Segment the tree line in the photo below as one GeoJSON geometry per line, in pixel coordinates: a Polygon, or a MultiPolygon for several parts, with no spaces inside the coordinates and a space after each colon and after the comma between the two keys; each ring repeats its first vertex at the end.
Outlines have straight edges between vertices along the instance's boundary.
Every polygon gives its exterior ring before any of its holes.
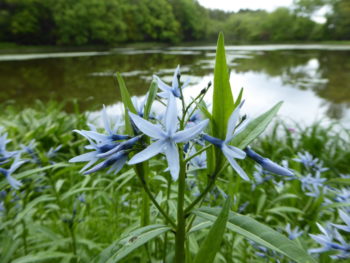
{"type": "Polygon", "coordinates": [[[1,0],[0,5],[0,41],[35,45],[107,45],[126,42],[148,42],[157,41],[175,43],[186,41],[215,40],[219,31],[223,31],[230,41],[245,42],[264,41],[268,42],[297,41],[336,40],[350,39],[350,0],[297,0],[297,9],[280,8],[270,13],[262,10],[241,10],[237,12],[227,12],[203,8],[196,0],[1,0]],[[332,11],[325,24],[318,24],[309,18],[310,12],[323,4],[330,4],[321,1],[331,1],[332,11]]]}

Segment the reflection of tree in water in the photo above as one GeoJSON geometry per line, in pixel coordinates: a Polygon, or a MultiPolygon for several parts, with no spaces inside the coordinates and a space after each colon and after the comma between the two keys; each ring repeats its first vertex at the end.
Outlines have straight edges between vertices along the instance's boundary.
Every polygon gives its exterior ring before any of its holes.
{"type": "Polygon", "coordinates": [[[283,84],[287,84],[302,89],[311,89],[320,97],[326,99],[329,103],[327,113],[329,117],[335,118],[341,117],[345,109],[350,107],[350,51],[300,50],[296,51],[274,51],[253,53],[251,58],[241,58],[234,60],[237,64],[234,69],[238,72],[247,72],[251,71],[255,72],[264,73],[271,77],[277,77],[281,78],[283,84]]]}
{"type": "Polygon", "coordinates": [[[168,69],[172,71],[169,75],[172,75],[173,71],[178,64],[185,65],[191,65],[201,58],[197,55],[181,56],[174,54],[151,53],[151,54],[132,54],[119,54],[104,56],[76,57],[19,61],[0,62],[0,103],[9,100],[14,100],[17,104],[25,107],[32,105],[35,99],[46,101],[50,100],[63,101],[71,99],[77,99],[82,110],[94,110],[99,109],[103,103],[108,105],[114,103],[120,99],[119,89],[115,86],[112,75],[116,72],[126,73],[124,79],[129,90],[132,95],[143,95],[147,90],[151,82],[152,74],[158,72],[162,69],[168,69]]]}

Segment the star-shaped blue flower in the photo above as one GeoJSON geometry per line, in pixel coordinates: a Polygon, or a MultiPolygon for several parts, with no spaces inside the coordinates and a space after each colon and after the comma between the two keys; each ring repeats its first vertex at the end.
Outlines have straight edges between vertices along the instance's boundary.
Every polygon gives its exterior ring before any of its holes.
{"type": "Polygon", "coordinates": [[[222,150],[223,153],[231,165],[239,175],[239,176],[245,180],[249,180],[249,178],[244,171],[238,164],[234,159],[243,159],[246,157],[246,153],[240,149],[229,144],[233,138],[245,128],[247,122],[243,123],[236,128],[237,123],[239,118],[239,112],[243,104],[243,101],[233,112],[230,117],[228,123],[226,135],[225,140],[223,140],[204,134],[203,139],[211,143],[222,150]]]}
{"type": "Polygon", "coordinates": [[[150,137],[157,140],[142,151],[133,156],[133,157],[129,162],[129,164],[134,164],[142,162],[162,152],[165,153],[168,163],[169,169],[173,179],[177,180],[179,172],[179,155],[176,143],[184,143],[194,138],[201,133],[208,124],[210,120],[204,120],[192,127],[181,131],[176,131],[178,125],[176,101],[174,96],[170,93],[169,97],[168,104],[164,120],[164,130],[158,125],[156,125],[144,119],[133,113],[129,113],[130,117],[139,130],[150,137]]]}
{"type": "MultiPolygon", "coordinates": [[[[169,94],[171,94],[176,97],[179,98],[181,97],[180,87],[179,86],[180,66],[178,65],[174,73],[172,82],[172,86],[170,86],[166,84],[157,76],[153,76],[154,78],[157,82],[158,87],[163,91],[157,94],[159,95],[159,96],[164,98],[168,98],[169,94]]],[[[189,83],[189,79],[187,79],[185,83],[182,85],[181,89],[184,89],[188,84],[189,83]]]]}

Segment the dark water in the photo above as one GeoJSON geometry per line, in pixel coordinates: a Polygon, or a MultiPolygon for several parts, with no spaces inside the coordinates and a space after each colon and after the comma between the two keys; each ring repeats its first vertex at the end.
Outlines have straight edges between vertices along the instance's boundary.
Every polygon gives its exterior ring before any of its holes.
{"type": "MultiPolygon", "coordinates": [[[[137,96],[145,95],[154,73],[170,83],[175,67],[180,63],[183,79],[190,77],[191,85],[185,92],[185,96],[193,96],[213,78],[213,73],[215,54],[215,46],[200,46],[198,47],[180,47],[144,50],[127,48],[96,52],[65,52],[26,54],[0,54],[0,103],[15,103],[24,107],[31,106],[37,98],[44,101],[53,100],[62,101],[76,99],[83,111],[95,111],[101,108],[102,104],[109,105],[111,111],[120,99],[119,92],[115,85],[112,75],[117,71],[122,73],[130,93],[137,96]]],[[[304,45],[263,45],[259,46],[227,46],[227,57],[231,72],[231,85],[235,95],[241,87],[245,87],[246,109],[250,115],[260,114],[282,99],[285,103],[280,113],[282,117],[306,123],[324,119],[340,119],[347,127],[350,123],[350,46],[304,45]]],[[[68,104],[67,111],[72,110],[68,104]]]]}

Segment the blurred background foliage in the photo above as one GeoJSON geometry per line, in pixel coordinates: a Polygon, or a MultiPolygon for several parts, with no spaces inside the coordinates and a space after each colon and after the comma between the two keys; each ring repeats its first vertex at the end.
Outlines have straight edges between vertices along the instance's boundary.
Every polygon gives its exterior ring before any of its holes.
{"type": "Polygon", "coordinates": [[[262,10],[241,10],[237,12],[228,12],[203,8],[196,0],[47,0],[1,0],[0,5],[0,42],[10,42],[27,45],[69,45],[73,46],[90,45],[108,45],[127,42],[147,42],[158,41],[170,43],[176,43],[186,41],[208,41],[215,40],[219,31],[223,31],[228,39],[239,42],[258,42],[262,41],[271,42],[296,41],[350,40],[350,0],[296,0],[291,8],[279,8],[270,13],[262,10]],[[311,15],[319,9],[326,6],[329,8],[325,23],[321,24],[310,19],[311,15]]]}

